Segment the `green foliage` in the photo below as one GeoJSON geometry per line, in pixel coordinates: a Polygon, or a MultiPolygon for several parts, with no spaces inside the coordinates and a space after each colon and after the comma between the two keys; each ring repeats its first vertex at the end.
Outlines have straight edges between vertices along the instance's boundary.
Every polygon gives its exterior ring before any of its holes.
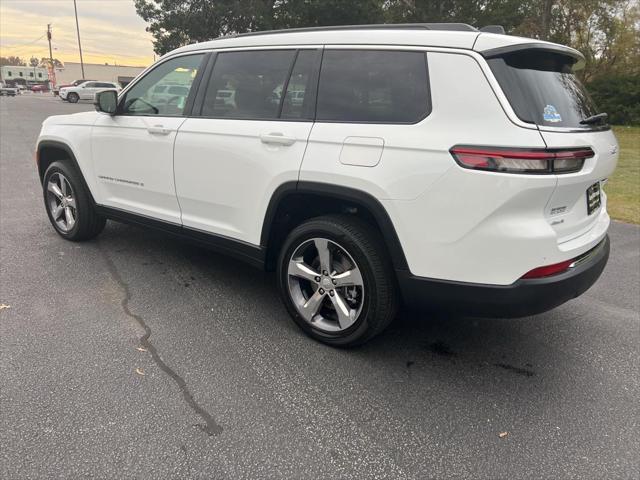
{"type": "Polygon", "coordinates": [[[154,48],[157,54],[163,54],[175,48],[190,43],[204,41],[230,34],[253,31],[311,26],[380,23],[384,21],[383,1],[377,0],[246,0],[242,1],[230,0],[205,1],[201,0],[135,0],[135,6],[139,15],[150,24],[147,29],[154,36],[154,48]]]}
{"type": "Polygon", "coordinates": [[[602,76],[589,83],[587,87],[592,97],[598,106],[600,111],[607,112],[609,116],[608,121],[613,124],[622,125],[640,125],[640,77],[636,75],[614,75],[612,76],[602,76]]]}
{"type": "Polygon", "coordinates": [[[11,56],[7,57],[0,57],[0,66],[26,66],[26,64],[24,60],[19,57],[15,56],[11,56]]]}

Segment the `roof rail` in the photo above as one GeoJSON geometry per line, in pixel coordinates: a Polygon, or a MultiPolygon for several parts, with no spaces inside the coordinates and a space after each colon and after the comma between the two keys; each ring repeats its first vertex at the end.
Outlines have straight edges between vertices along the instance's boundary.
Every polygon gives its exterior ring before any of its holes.
{"type": "Polygon", "coordinates": [[[383,30],[406,29],[416,29],[450,31],[464,31],[477,32],[478,30],[470,25],[462,23],[405,23],[403,24],[374,24],[352,25],[322,26],[274,30],[270,30],[242,33],[228,36],[225,38],[230,38],[260,35],[301,32],[327,31],[346,30],[356,30],[379,29],[383,30]]]}

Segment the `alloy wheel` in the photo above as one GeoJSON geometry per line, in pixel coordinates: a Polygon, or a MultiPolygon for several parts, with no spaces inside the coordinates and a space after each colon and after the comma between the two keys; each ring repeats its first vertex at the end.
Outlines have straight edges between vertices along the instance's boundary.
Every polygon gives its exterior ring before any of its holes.
{"type": "Polygon", "coordinates": [[[325,238],[312,238],[304,242],[295,249],[288,263],[288,282],[289,294],[298,312],[304,320],[317,329],[327,332],[341,332],[352,326],[361,314],[364,303],[364,280],[360,269],[352,257],[345,248],[334,242],[325,238]]]}
{"type": "Polygon", "coordinates": [[[72,230],[77,220],[77,204],[73,189],[67,178],[58,171],[50,176],[47,185],[47,201],[51,215],[58,228],[63,232],[68,232],[72,230]]]}

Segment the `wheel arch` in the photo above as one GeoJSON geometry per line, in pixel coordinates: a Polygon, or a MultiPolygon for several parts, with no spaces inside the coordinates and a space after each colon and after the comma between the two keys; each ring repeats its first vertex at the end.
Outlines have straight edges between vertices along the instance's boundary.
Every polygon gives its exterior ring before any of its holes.
{"type": "Polygon", "coordinates": [[[36,160],[38,169],[38,173],[41,184],[43,184],[45,172],[52,163],[59,160],[64,160],[69,161],[79,174],[84,187],[88,193],[91,202],[95,206],[95,201],[92,193],[86,181],[72,148],[67,144],[63,142],[52,140],[43,140],[38,143],[36,151],[36,160]]]}
{"type": "Polygon", "coordinates": [[[282,243],[289,232],[303,221],[320,215],[332,213],[347,213],[354,214],[373,224],[379,231],[385,244],[395,270],[408,270],[408,265],[398,236],[392,221],[383,205],[375,197],[361,190],[343,186],[318,182],[300,181],[292,181],[283,184],[274,191],[266,211],[262,228],[260,244],[266,250],[265,268],[269,270],[273,269],[282,243]],[[306,209],[305,213],[300,211],[302,204],[306,209]]]}

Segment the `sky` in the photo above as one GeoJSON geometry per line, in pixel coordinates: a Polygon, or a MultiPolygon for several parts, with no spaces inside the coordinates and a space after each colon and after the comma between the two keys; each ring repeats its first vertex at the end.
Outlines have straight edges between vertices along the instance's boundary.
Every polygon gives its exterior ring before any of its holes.
{"type": "MultiPolygon", "coordinates": [[[[46,28],[48,23],[52,23],[52,38],[53,56],[64,62],[79,62],[79,56],[74,11],[73,0],[0,0],[0,56],[18,56],[28,61],[33,56],[40,58],[49,56],[46,28]]],[[[77,0],[77,6],[84,63],[104,63],[135,66],[147,66],[153,62],[154,56],[151,35],[145,31],[146,23],[136,13],[133,0],[77,0]]]]}

